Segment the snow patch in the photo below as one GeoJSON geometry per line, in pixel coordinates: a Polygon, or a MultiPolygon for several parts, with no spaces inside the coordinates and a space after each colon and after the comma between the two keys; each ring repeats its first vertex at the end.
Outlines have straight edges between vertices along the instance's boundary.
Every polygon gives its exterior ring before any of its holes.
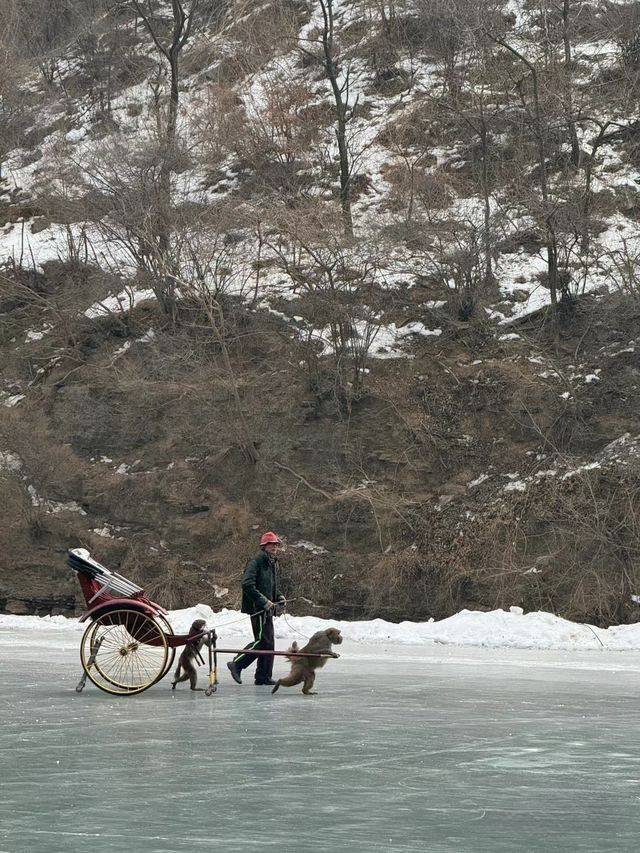
{"type": "MultiPolygon", "coordinates": [[[[507,610],[498,609],[488,612],[463,610],[448,618],[437,621],[392,623],[381,619],[361,621],[327,620],[311,616],[290,616],[275,621],[275,633],[281,647],[329,626],[338,627],[348,642],[385,645],[430,645],[436,643],[448,645],[494,648],[545,649],[573,651],[584,650],[640,651],[640,623],[600,629],[587,624],[575,623],[544,611],[524,613],[521,607],[513,606],[507,610]]],[[[87,626],[77,620],[58,616],[15,616],[0,614],[0,645],[10,646],[18,640],[13,632],[20,630],[28,631],[29,643],[33,645],[49,645],[57,635],[59,643],[64,643],[65,636],[76,635],[78,640],[87,626]]],[[[217,630],[219,646],[236,643],[244,645],[251,633],[248,616],[225,608],[215,613],[210,606],[201,603],[188,608],[169,612],[168,617],[175,633],[186,633],[195,618],[205,619],[208,628],[217,630]]]]}
{"type": "Polygon", "coordinates": [[[309,551],[315,554],[325,554],[329,553],[326,548],[305,540],[299,540],[299,541],[290,545],[290,547],[295,548],[301,548],[309,551]]]}

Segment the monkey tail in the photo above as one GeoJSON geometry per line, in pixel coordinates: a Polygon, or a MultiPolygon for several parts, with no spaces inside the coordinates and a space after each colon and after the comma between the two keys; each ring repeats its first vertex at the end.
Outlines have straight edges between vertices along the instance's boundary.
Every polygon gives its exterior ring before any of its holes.
{"type": "Polygon", "coordinates": [[[183,679],[180,678],[182,667],[179,662],[174,674],[171,689],[175,690],[177,683],[183,679]]]}
{"type": "MultiPolygon", "coordinates": [[[[299,651],[299,647],[297,642],[293,641],[292,645],[290,647],[287,651],[290,653],[298,653],[299,651]]],[[[292,660],[292,658],[288,656],[290,655],[285,655],[286,659],[290,661],[292,660]]]]}

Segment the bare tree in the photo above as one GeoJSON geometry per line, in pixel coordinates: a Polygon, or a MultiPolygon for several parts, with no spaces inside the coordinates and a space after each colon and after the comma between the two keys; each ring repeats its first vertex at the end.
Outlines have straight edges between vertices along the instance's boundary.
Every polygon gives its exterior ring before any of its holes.
{"type": "Polygon", "coordinates": [[[382,324],[378,294],[384,283],[383,249],[374,241],[354,243],[341,234],[320,208],[312,204],[308,209],[280,217],[275,230],[266,240],[268,248],[282,270],[288,277],[294,290],[302,293],[309,307],[306,327],[300,331],[310,383],[322,397],[326,383],[322,380],[323,364],[332,366],[325,376],[331,380],[335,397],[341,410],[350,413],[352,400],[358,398],[363,392],[370,349],[382,324]]]}
{"type": "MultiPolygon", "coordinates": [[[[158,53],[169,69],[169,96],[160,149],[160,167],[158,177],[158,213],[156,224],[155,242],[164,267],[168,267],[169,247],[171,236],[171,175],[175,171],[177,127],[180,95],[180,58],[192,32],[193,25],[199,11],[200,0],[194,0],[188,5],[180,0],[171,0],[171,17],[169,25],[158,12],[153,0],[130,0],[144,24],[158,53]]],[[[165,304],[173,313],[173,279],[170,274],[165,280],[165,304]]]]}
{"type": "Polygon", "coordinates": [[[108,7],[112,0],[24,0],[18,3],[14,0],[8,0],[9,9],[14,4],[18,11],[18,29],[16,33],[16,46],[23,57],[35,62],[44,80],[51,86],[56,79],[61,79],[59,68],[59,59],[66,49],[70,47],[79,34],[91,28],[94,15],[108,7]]]}
{"type": "Polygon", "coordinates": [[[547,148],[548,126],[545,120],[540,87],[539,71],[534,61],[530,60],[519,50],[500,36],[490,34],[493,41],[504,48],[524,66],[526,72],[516,81],[516,88],[519,95],[524,117],[534,139],[537,157],[537,173],[541,198],[540,218],[542,219],[547,259],[547,279],[554,316],[557,318],[559,277],[558,256],[558,239],[556,218],[557,208],[550,191],[548,172],[548,155],[547,148]]]}
{"type": "Polygon", "coordinates": [[[19,24],[17,7],[9,6],[6,16],[0,24],[0,182],[3,178],[3,163],[6,156],[18,143],[21,133],[27,126],[30,112],[27,106],[25,92],[19,84],[26,69],[24,63],[18,56],[16,41],[19,24]]]}
{"type": "Polygon", "coordinates": [[[182,247],[184,276],[175,281],[177,291],[186,303],[196,307],[205,316],[207,327],[219,351],[225,383],[233,404],[232,420],[239,445],[245,458],[252,464],[257,464],[260,456],[240,392],[241,383],[234,367],[231,352],[233,337],[229,330],[225,305],[230,292],[238,296],[242,294],[242,284],[238,287],[237,274],[240,263],[238,247],[226,241],[219,228],[213,228],[210,222],[193,227],[185,236],[182,247]]]}
{"type": "Polygon", "coordinates": [[[347,130],[356,113],[358,102],[357,96],[354,97],[350,87],[351,79],[351,65],[347,62],[341,61],[337,40],[334,0],[317,0],[320,9],[322,22],[318,36],[319,42],[310,37],[309,44],[315,41],[320,50],[311,50],[307,47],[300,45],[300,50],[309,61],[320,65],[331,88],[335,119],[335,132],[339,158],[340,200],[344,232],[347,237],[353,236],[352,197],[352,159],[348,141],[347,130]]]}
{"type": "Polygon", "coordinates": [[[134,54],[132,50],[136,37],[129,25],[132,12],[125,8],[126,18],[123,14],[123,6],[113,4],[104,15],[88,19],[87,27],[79,34],[74,46],[74,53],[79,63],[81,74],[75,86],[82,92],[88,92],[88,97],[94,109],[96,120],[112,121],[112,100],[118,89],[142,78],[147,74],[152,63],[150,58],[143,54],[134,54]]]}

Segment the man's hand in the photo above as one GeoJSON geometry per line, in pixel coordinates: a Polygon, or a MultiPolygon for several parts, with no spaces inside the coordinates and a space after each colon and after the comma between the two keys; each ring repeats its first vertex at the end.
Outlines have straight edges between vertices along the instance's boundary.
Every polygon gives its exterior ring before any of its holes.
{"type": "Polygon", "coordinates": [[[270,611],[273,607],[274,606],[272,601],[265,599],[264,610],[266,612],[270,611]]]}

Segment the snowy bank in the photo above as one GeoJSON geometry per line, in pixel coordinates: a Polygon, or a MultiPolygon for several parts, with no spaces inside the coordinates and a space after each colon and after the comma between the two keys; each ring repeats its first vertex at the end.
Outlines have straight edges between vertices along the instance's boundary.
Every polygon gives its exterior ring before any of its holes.
{"type": "MultiPolygon", "coordinates": [[[[390,623],[380,619],[365,621],[325,620],[309,616],[302,617],[289,615],[276,619],[276,638],[280,647],[295,639],[300,640],[329,625],[334,625],[340,628],[346,640],[358,643],[376,644],[423,645],[438,644],[494,648],[545,649],[573,651],[605,648],[614,651],[640,650],[640,623],[601,629],[586,624],[574,623],[543,611],[525,613],[518,606],[508,609],[485,612],[464,610],[453,616],[439,621],[390,623]]],[[[78,643],[86,624],[61,616],[45,617],[0,615],[0,645],[9,645],[19,637],[20,644],[25,644],[25,632],[29,635],[28,643],[32,645],[56,644],[66,646],[78,643]]],[[[224,609],[216,613],[207,605],[199,604],[193,607],[170,612],[169,619],[176,633],[186,632],[194,618],[204,618],[210,628],[217,629],[219,647],[243,645],[250,639],[251,632],[248,617],[236,611],[224,609]]]]}

